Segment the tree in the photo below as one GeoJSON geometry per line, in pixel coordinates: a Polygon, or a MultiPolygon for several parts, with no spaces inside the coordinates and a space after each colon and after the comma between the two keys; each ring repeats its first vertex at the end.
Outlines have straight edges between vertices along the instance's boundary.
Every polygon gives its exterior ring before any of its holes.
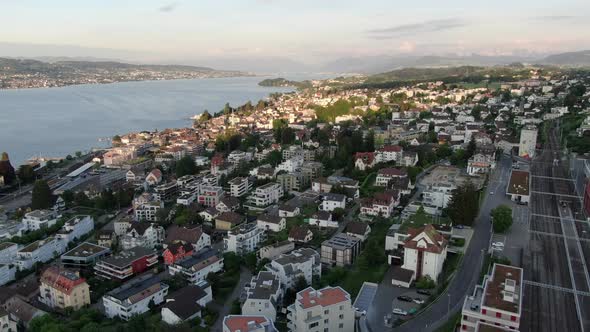
{"type": "Polygon", "coordinates": [[[371,152],[375,150],[375,137],[373,129],[372,131],[371,129],[365,138],[364,143],[364,151],[366,151],[371,152]]]}
{"type": "Polygon", "coordinates": [[[182,158],[176,163],[176,169],[175,169],[177,177],[181,177],[185,175],[191,175],[196,173],[197,171],[197,167],[193,158],[189,156],[186,156],[182,158]]]}
{"type": "Polygon", "coordinates": [[[205,122],[211,119],[212,117],[212,115],[207,111],[209,110],[205,110],[199,117],[198,121],[201,122],[199,123],[205,122]]]}
{"type": "Polygon", "coordinates": [[[448,203],[446,210],[447,213],[455,225],[464,225],[471,226],[478,213],[479,207],[479,194],[476,188],[470,181],[452,190],[452,196],[448,203]]]}
{"type": "Polygon", "coordinates": [[[35,173],[32,166],[30,165],[21,165],[18,170],[18,176],[21,182],[26,183],[32,182],[35,178],[35,173]]]}
{"type": "Polygon", "coordinates": [[[430,276],[422,276],[424,277],[420,277],[416,282],[416,288],[421,289],[431,289],[435,287],[436,286],[435,281],[430,278],[430,276]]]}
{"type": "Polygon", "coordinates": [[[273,150],[266,156],[265,161],[267,163],[268,163],[274,167],[281,163],[282,159],[282,155],[280,151],[274,150],[273,150]]]}
{"type": "Polygon", "coordinates": [[[494,232],[499,233],[503,233],[507,231],[511,226],[513,222],[512,211],[510,207],[506,205],[500,205],[495,208],[491,210],[491,214],[494,232]]]}
{"type": "Polygon", "coordinates": [[[465,158],[468,159],[472,157],[475,154],[477,146],[475,141],[475,137],[472,135],[465,152],[465,158]]]}
{"type": "Polygon", "coordinates": [[[53,206],[53,198],[52,193],[47,181],[43,180],[37,180],[34,185],[32,193],[32,201],[31,206],[33,210],[42,209],[47,209],[53,206]]]}

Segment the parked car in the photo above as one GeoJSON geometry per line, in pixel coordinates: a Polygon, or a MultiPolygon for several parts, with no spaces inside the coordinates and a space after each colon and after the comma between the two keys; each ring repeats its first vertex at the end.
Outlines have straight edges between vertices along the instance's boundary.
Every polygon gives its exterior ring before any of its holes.
{"type": "Polygon", "coordinates": [[[454,228],[459,229],[464,229],[464,225],[454,225],[454,228]]]}
{"type": "Polygon", "coordinates": [[[431,295],[431,292],[427,290],[421,289],[420,289],[416,291],[419,294],[429,296],[431,295]]]}
{"type": "Polygon", "coordinates": [[[412,298],[408,296],[405,296],[401,295],[403,296],[398,296],[397,299],[401,301],[408,302],[412,302],[413,300],[412,298]]]}
{"type": "Polygon", "coordinates": [[[407,312],[403,310],[398,308],[394,308],[392,312],[394,314],[402,316],[407,316],[408,314],[407,312]]]}
{"type": "Polygon", "coordinates": [[[490,195],[494,195],[494,191],[490,191],[490,195]]]}
{"type": "Polygon", "coordinates": [[[492,242],[492,247],[502,248],[504,247],[504,243],[500,242],[494,242],[493,244],[492,242]]]}
{"type": "Polygon", "coordinates": [[[419,298],[414,298],[413,301],[414,303],[419,304],[420,304],[420,305],[425,303],[425,301],[423,299],[419,298]]]}

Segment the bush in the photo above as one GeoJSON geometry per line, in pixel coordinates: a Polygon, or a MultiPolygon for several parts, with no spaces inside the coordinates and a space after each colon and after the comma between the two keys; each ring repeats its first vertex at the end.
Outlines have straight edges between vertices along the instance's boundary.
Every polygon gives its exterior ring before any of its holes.
{"type": "Polygon", "coordinates": [[[436,287],[436,283],[428,276],[422,276],[424,277],[420,277],[416,282],[415,286],[419,289],[432,289],[436,287]]]}
{"type": "Polygon", "coordinates": [[[494,232],[499,233],[503,233],[509,230],[513,222],[512,215],[512,209],[506,205],[501,205],[491,210],[491,214],[493,225],[494,232]]]}

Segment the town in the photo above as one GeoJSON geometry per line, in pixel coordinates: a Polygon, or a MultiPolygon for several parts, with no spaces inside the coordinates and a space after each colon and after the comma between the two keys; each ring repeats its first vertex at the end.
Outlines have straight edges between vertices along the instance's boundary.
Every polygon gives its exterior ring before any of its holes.
{"type": "Polygon", "coordinates": [[[590,240],[590,73],[532,66],[521,75],[465,83],[455,77],[385,86],[377,84],[348,84],[353,78],[311,81],[296,92],[270,95],[268,99],[233,107],[227,103],[218,113],[203,112],[189,128],[121,133],[112,137],[112,147],[51,160],[33,162],[14,168],[7,152],[0,158],[0,183],[2,187],[0,229],[0,331],[61,331],[88,330],[268,332],[275,331],[583,331],[590,328],[589,276],[590,240]]]}

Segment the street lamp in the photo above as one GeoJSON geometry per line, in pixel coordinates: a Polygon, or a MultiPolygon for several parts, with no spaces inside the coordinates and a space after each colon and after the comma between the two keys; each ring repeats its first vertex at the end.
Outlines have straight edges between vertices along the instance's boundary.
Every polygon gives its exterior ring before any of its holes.
{"type": "Polygon", "coordinates": [[[447,316],[449,315],[450,311],[450,310],[451,294],[449,293],[447,293],[448,299],[448,305],[447,316]]]}

